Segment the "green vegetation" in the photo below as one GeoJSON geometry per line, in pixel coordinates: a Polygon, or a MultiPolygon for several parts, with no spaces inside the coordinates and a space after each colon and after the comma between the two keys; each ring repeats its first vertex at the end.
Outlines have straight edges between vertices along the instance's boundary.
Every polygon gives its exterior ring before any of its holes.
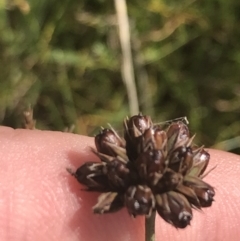
{"type": "MultiPolygon", "coordinates": [[[[118,25],[114,1],[94,0],[84,0],[80,1],[68,0],[59,1],[35,0],[0,0],[0,122],[4,125],[20,128],[22,112],[30,103],[34,108],[34,113],[37,120],[37,128],[44,129],[61,130],[74,123],[77,133],[92,135],[96,133],[99,127],[111,123],[117,130],[122,131],[122,119],[129,114],[129,104],[127,92],[121,73],[122,52],[119,40],[118,25]]],[[[136,87],[138,92],[140,110],[145,114],[150,114],[155,123],[187,115],[192,130],[197,133],[196,141],[206,145],[240,153],[240,126],[239,122],[240,108],[240,2],[236,0],[219,0],[203,1],[185,0],[181,1],[171,0],[128,1],[128,12],[131,30],[131,42],[134,65],[136,87]]]]}

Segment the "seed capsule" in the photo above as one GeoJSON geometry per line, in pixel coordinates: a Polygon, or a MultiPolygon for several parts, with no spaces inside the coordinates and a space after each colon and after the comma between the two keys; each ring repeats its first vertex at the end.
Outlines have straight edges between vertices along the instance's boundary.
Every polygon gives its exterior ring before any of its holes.
{"type": "Polygon", "coordinates": [[[166,155],[166,151],[167,137],[166,132],[160,129],[159,127],[155,126],[156,127],[151,127],[144,132],[141,138],[141,142],[140,149],[139,153],[146,152],[144,151],[151,150],[162,150],[164,154],[165,155],[166,155]]]}
{"type": "Polygon", "coordinates": [[[183,182],[184,185],[190,187],[195,193],[199,200],[201,206],[203,207],[207,207],[211,206],[213,201],[214,201],[213,196],[214,198],[215,194],[214,188],[199,178],[191,176],[185,176],[183,182]]]}
{"type": "Polygon", "coordinates": [[[124,137],[126,141],[126,148],[127,154],[130,160],[133,161],[137,158],[138,154],[138,149],[140,144],[140,140],[141,136],[145,131],[146,130],[152,126],[152,122],[150,117],[148,116],[144,116],[141,114],[133,116],[129,119],[127,117],[124,121],[124,129],[125,129],[124,133],[124,137]]]}
{"type": "Polygon", "coordinates": [[[191,188],[184,185],[179,185],[176,187],[176,191],[177,191],[184,195],[187,199],[191,205],[192,205],[196,208],[201,209],[201,205],[197,196],[193,189],[191,189],[191,188]]]}
{"type": "Polygon", "coordinates": [[[162,177],[166,169],[167,165],[166,160],[161,150],[148,150],[140,155],[136,161],[136,166],[139,174],[141,178],[145,180],[152,186],[156,185],[158,182],[162,177]]]}
{"type": "Polygon", "coordinates": [[[95,138],[95,144],[98,152],[111,156],[117,156],[116,149],[119,149],[119,147],[124,148],[124,144],[123,140],[119,137],[115,131],[110,129],[103,129],[95,138]]]}
{"type": "Polygon", "coordinates": [[[192,176],[201,176],[205,171],[208,165],[210,158],[210,154],[201,147],[199,148],[193,148],[193,166],[191,170],[189,170],[189,174],[192,176]]]}
{"type": "Polygon", "coordinates": [[[167,222],[171,224],[177,228],[184,228],[188,225],[189,225],[192,218],[192,212],[191,207],[188,202],[186,198],[181,194],[171,191],[166,193],[156,195],[156,207],[157,211],[162,218],[167,222]]]}
{"type": "Polygon", "coordinates": [[[106,163],[92,162],[87,162],[78,168],[76,172],[74,174],[72,171],[68,170],[73,176],[75,176],[78,181],[82,184],[87,186],[89,190],[100,191],[108,190],[109,188],[108,183],[108,179],[104,172],[105,164],[106,163]]]}
{"type": "Polygon", "coordinates": [[[159,181],[154,189],[156,193],[169,192],[167,191],[173,190],[179,185],[182,183],[183,177],[180,173],[175,172],[172,170],[168,168],[161,179],[159,181]]]}
{"type": "Polygon", "coordinates": [[[214,201],[215,192],[213,188],[211,187],[207,189],[193,188],[195,189],[193,189],[197,196],[202,207],[209,207],[211,206],[213,201],[214,201]]]}
{"type": "Polygon", "coordinates": [[[152,126],[152,122],[150,117],[148,116],[143,116],[142,114],[138,114],[138,115],[133,116],[129,119],[125,119],[124,123],[125,127],[126,134],[132,139],[136,138],[140,136],[144,133],[146,129],[150,128],[152,126]]]}
{"type": "Polygon", "coordinates": [[[139,185],[137,186],[133,186],[129,187],[125,194],[125,204],[128,210],[129,214],[135,217],[138,215],[145,215],[149,217],[150,216],[155,205],[155,202],[154,197],[150,188],[146,186],[139,185]]]}
{"type": "Polygon", "coordinates": [[[190,169],[193,165],[193,155],[192,151],[190,147],[181,146],[177,148],[176,148],[171,154],[169,158],[169,168],[173,169],[173,170],[182,174],[185,175],[190,169]]]}
{"type": "Polygon", "coordinates": [[[175,149],[180,146],[186,146],[189,140],[189,131],[187,126],[181,122],[175,122],[170,125],[167,131],[168,142],[167,146],[167,150],[170,151],[171,151],[175,149]]]}

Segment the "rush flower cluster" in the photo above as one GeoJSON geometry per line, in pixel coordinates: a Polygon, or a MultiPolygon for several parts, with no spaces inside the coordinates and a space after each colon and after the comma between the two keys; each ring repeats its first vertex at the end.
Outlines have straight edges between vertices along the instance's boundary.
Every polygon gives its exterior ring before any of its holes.
{"type": "Polygon", "coordinates": [[[173,122],[166,127],[153,124],[150,117],[141,114],[124,119],[124,136],[123,140],[113,129],[103,129],[95,138],[96,151],[94,148],[93,152],[100,158],[101,162],[88,162],[79,167],[75,172],[68,170],[80,183],[86,186],[89,191],[101,192],[97,203],[93,208],[93,212],[101,214],[114,212],[126,207],[131,216],[143,215],[150,217],[154,210],[167,222],[178,228],[184,228],[189,225],[192,218],[192,208],[199,209],[211,206],[215,192],[213,187],[202,180],[205,171],[209,162],[210,156],[204,149],[193,144],[194,136],[190,136],[189,130],[186,124],[180,121],[173,122]]]}

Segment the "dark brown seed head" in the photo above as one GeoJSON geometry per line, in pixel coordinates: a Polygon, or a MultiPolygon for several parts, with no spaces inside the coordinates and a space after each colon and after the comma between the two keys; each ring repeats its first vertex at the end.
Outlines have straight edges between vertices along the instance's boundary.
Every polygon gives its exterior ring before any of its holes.
{"type": "Polygon", "coordinates": [[[186,198],[181,194],[172,191],[156,195],[156,207],[157,211],[159,214],[163,219],[177,228],[184,228],[188,225],[189,225],[192,218],[192,210],[190,205],[186,198]]]}
{"type": "Polygon", "coordinates": [[[177,228],[184,228],[189,225],[192,218],[192,208],[200,209],[203,207],[210,207],[213,201],[215,193],[214,188],[202,180],[209,162],[210,156],[202,147],[198,148],[192,144],[194,136],[190,137],[188,127],[182,121],[168,123],[168,127],[153,125],[150,117],[139,114],[126,119],[124,122],[124,136],[125,140],[122,140],[113,129],[103,129],[95,138],[96,150],[92,151],[100,158],[101,162],[90,162],[83,165],[75,172],[69,171],[81,183],[87,186],[89,191],[100,191],[104,192],[99,198],[97,203],[93,208],[93,213],[107,213],[114,212],[125,206],[131,216],[141,215],[150,216],[153,210],[156,210],[163,219],[177,228]]]}
{"type": "Polygon", "coordinates": [[[150,188],[146,186],[139,185],[137,186],[130,186],[127,190],[125,194],[125,204],[128,210],[129,214],[133,216],[134,217],[138,215],[143,215],[150,216],[154,207],[155,207],[155,202],[154,197],[150,188]]]}
{"type": "Polygon", "coordinates": [[[110,129],[102,129],[100,133],[95,137],[95,144],[98,152],[108,155],[112,156],[116,156],[117,155],[115,149],[118,147],[124,147],[124,143],[122,139],[118,136],[116,132],[110,129]],[[116,148],[113,148],[114,147],[116,148]]]}

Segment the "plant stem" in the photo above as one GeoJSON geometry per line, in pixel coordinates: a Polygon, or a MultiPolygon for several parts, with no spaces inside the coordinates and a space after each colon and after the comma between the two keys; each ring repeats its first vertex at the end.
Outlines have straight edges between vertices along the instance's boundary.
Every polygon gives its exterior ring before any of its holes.
{"type": "Polygon", "coordinates": [[[148,218],[145,218],[145,241],[155,241],[155,221],[156,211],[154,211],[153,213],[152,211],[152,215],[148,218]]]}
{"type": "Polygon", "coordinates": [[[130,112],[131,116],[139,113],[139,106],[137,92],[137,88],[136,86],[133,65],[132,54],[131,50],[130,31],[129,20],[127,12],[127,5],[126,0],[114,0],[117,18],[119,29],[119,33],[120,43],[122,51],[122,66],[121,68],[123,79],[125,83],[129,102],[130,112]]]}

